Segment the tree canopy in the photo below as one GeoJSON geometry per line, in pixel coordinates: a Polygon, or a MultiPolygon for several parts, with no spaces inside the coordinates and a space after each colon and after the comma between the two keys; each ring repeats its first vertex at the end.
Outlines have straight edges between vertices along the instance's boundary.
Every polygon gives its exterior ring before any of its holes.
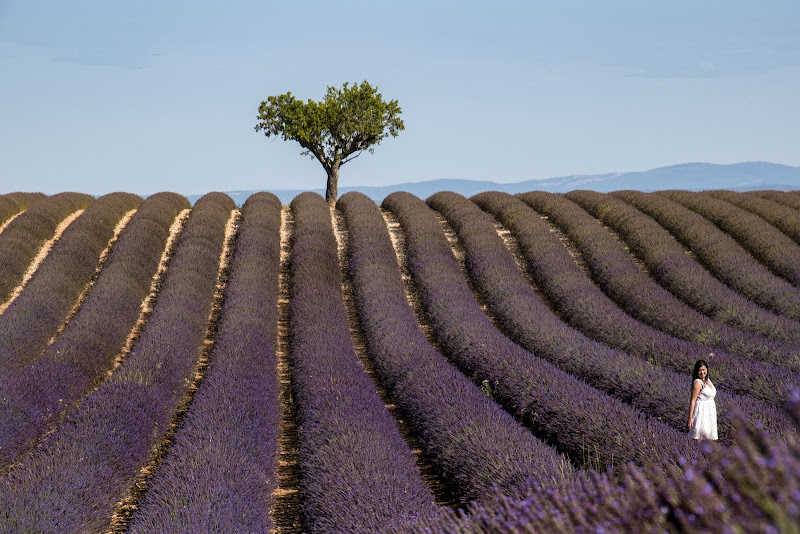
{"type": "Polygon", "coordinates": [[[315,158],[321,163],[328,176],[326,198],[329,203],[334,203],[338,195],[338,179],[340,166],[356,158],[366,150],[372,153],[375,146],[388,136],[396,137],[405,126],[399,117],[401,110],[397,100],[385,101],[380,93],[365,80],[360,84],[344,83],[341,88],[328,86],[325,97],[321,102],[297,100],[290,92],[276,96],[271,96],[259,106],[258,123],[255,127],[256,132],[263,131],[266,136],[279,136],[286,140],[297,141],[304,150],[302,154],[315,158]]]}

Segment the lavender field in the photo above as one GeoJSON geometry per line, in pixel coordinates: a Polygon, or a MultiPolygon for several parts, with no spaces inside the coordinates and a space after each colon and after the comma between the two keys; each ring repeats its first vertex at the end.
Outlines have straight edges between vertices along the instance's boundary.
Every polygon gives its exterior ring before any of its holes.
{"type": "Polygon", "coordinates": [[[800,192],[572,192],[563,195],[533,191],[517,195],[489,191],[470,198],[444,191],[423,199],[399,191],[378,205],[360,192],[346,193],[332,210],[317,193],[301,193],[286,207],[272,193],[254,193],[240,208],[224,193],[208,193],[192,205],[181,195],[165,192],[150,196],[16,193],[0,195],[0,533],[166,532],[275,533],[739,532],[800,532],[800,192]],[[718,389],[719,443],[691,442],[687,430],[692,365],[700,357],[709,361],[709,374],[718,389]]]}

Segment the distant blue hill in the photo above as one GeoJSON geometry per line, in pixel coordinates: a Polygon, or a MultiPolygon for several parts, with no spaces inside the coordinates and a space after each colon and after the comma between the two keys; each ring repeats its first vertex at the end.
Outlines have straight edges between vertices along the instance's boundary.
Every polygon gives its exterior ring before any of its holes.
{"type": "MultiPolygon", "coordinates": [[[[379,203],[394,191],[406,191],[424,199],[439,191],[453,191],[468,197],[483,191],[501,191],[513,194],[536,190],[561,193],[579,189],[588,189],[601,192],[629,189],[648,191],[671,189],[693,190],[726,189],[739,191],[773,189],[778,190],[800,190],[800,167],[795,167],[765,162],[746,162],[727,165],[705,163],[687,163],[638,172],[613,173],[594,175],[574,175],[555,178],[531,180],[514,183],[501,183],[460,179],[442,179],[385,186],[360,186],[339,188],[340,195],[350,191],[360,191],[379,203]]],[[[278,197],[286,205],[296,196],[306,190],[294,189],[267,189],[278,197]]],[[[247,198],[258,190],[244,191],[226,191],[238,204],[242,204],[247,198]]],[[[188,199],[193,203],[202,195],[187,195],[188,199]]],[[[324,188],[312,190],[324,196],[324,188]]],[[[320,181],[324,184],[324,175],[320,181]]]]}

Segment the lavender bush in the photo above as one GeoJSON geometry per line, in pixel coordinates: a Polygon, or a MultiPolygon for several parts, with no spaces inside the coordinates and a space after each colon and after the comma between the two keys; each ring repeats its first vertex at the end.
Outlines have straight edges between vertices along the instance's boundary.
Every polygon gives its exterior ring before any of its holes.
{"type": "Polygon", "coordinates": [[[751,191],[747,192],[747,195],[768,199],[792,208],[796,210],[800,210],[800,195],[797,195],[790,191],[785,192],[783,191],[778,191],[771,190],[767,191],[751,191]]]}
{"type": "Polygon", "coordinates": [[[663,196],[632,191],[619,191],[611,194],[650,216],[668,231],[696,257],[700,263],[726,284],[744,296],[766,308],[789,317],[797,318],[800,314],[800,291],[788,282],[774,275],[764,266],[757,261],[731,237],[702,216],[663,196]]]}
{"type": "Polygon", "coordinates": [[[735,205],[757,215],[780,230],[797,243],[800,244],[800,212],[785,205],[766,198],[760,198],[754,195],[724,190],[707,191],[707,194],[735,205]]]}
{"type": "Polygon", "coordinates": [[[302,193],[290,203],[295,219],[290,266],[290,335],[292,362],[292,387],[298,415],[300,486],[304,527],[309,532],[381,532],[387,524],[431,512],[434,498],[423,481],[411,453],[354,351],[341,290],[342,281],[329,206],[322,197],[314,193],[302,193]]]}
{"type": "Polygon", "coordinates": [[[35,203],[25,212],[11,222],[0,235],[0,302],[5,302],[11,295],[13,290],[23,279],[25,272],[43,244],[51,239],[62,220],[75,211],[85,208],[94,201],[93,197],[82,193],[66,192],[54,195],[35,203]]]}
{"type": "Polygon", "coordinates": [[[127,212],[138,207],[141,197],[127,193],[112,193],[96,200],[66,229],[21,293],[0,317],[0,372],[13,372],[28,364],[44,350],[48,342],[65,320],[84,289],[96,272],[100,257],[114,234],[115,226],[127,212]]]}
{"type": "Polygon", "coordinates": [[[630,461],[641,464],[673,456],[675,451],[691,456],[697,454],[683,432],[679,432],[610,396],[602,393],[514,343],[493,326],[472,294],[434,212],[415,196],[399,191],[388,196],[382,204],[398,218],[406,234],[408,265],[428,318],[439,342],[459,368],[479,383],[487,380],[494,397],[509,411],[525,422],[534,433],[579,464],[588,463],[606,468],[612,466],[618,467],[630,461]]]}
{"type": "Polygon", "coordinates": [[[209,193],[197,201],[178,243],[153,310],[131,353],[114,374],[80,404],[25,462],[16,466],[0,483],[0,531],[13,532],[29,531],[67,533],[106,531],[116,507],[163,441],[178,407],[186,395],[203,342],[216,283],[227,219],[235,206],[229,196],[219,193],[209,193]]]}
{"type": "Polygon", "coordinates": [[[590,269],[594,280],[612,299],[631,315],[652,326],[675,336],[716,347],[721,347],[728,351],[796,370],[800,368],[800,355],[795,345],[740,330],[715,321],[700,313],[676,298],[640,269],[619,241],[600,225],[597,220],[576,204],[562,196],[541,192],[529,192],[518,196],[537,211],[550,217],[551,222],[564,231],[580,250],[590,269]]]}
{"type": "Polygon", "coordinates": [[[14,216],[29,208],[34,203],[47,197],[41,193],[10,193],[8,194],[0,195],[0,227],[2,227],[14,216]]]}
{"type": "MultiPolygon", "coordinates": [[[[589,191],[574,191],[564,196],[576,203],[620,235],[636,257],[642,260],[658,282],[676,296],[702,313],[722,323],[770,337],[774,337],[795,343],[800,343],[800,322],[769,312],[734,291],[712,275],[687,254],[687,250],[654,220],[621,200],[608,195],[589,191]]],[[[800,303],[800,291],[794,291],[798,298],[800,303]]]]}
{"type": "Polygon", "coordinates": [[[280,268],[281,202],[271,193],[258,193],[249,197],[244,204],[222,310],[208,368],[167,454],[138,505],[128,532],[230,532],[243,533],[268,532],[273,526],[269,511],[274,501],[272,493],[277,487],[278,442],[281,418],[276,356],[278,279],[280,268]]]}
{"type": "Polygon", "coordinates": [[[345,216],[348,235],[347,245],[349,274],[352,281],[357,310],[369,353],[374,360],[376,372],[418,437],[425,453],[464,503],[483,495],[494,486],[510,491],[522,488],[534,480],[544,485],[559,485],[572,476],[572,469],[567,461],[548,446],[535,438],[464,375],[455,368],[430,344],[422,333],[407,300],[397,261],[384,220],[374,202],[363,194],[353,192],[342,195],[336,206],[345,216]]]}
{"type": "MultiPolygon", "coordinates": [[[[499,322],[502,330],[518,344],[595,387],[634,406],[644,412],[670,424],[678,431],[685,431],[687,416],[687,393],[690,382],[686,372],[678,373],[657,367],[643,360],[590,339],[561,321],[535,293],[505,247],[490,218],[473,203],[462,196],[451,192],[441,192],[430,197],[426,202],[444,216],[456,231],[466,250],[466,266],[476,287],[499,322]]],[[[793,425],[780,409],[751,398],[727,394],[718,396],[720,440],[729,441],[734,437],[729,414],[742,411],[750,421],[761,420],[776,434],[792,433],[793,425]]]]}
{"type": "Polygon", "coordinates": [[[537,287],[563,320],[590,337],[657,365],[684,374],[689,372],[697,359],[713,352],[712,362],[714,381],[722,390],[750,396],[779,405],[787,400],[791,383],[800,388],[800,376],[790,370],[671,336],[631,317],[598,288],[585,272],[581,269],[558,238],[550,230],[550,225],[521,200],[505,193],[489,192],[473,196],[472,200],[482,209],[496,217],[514,236],[529,273],[537,287]]]}
{"type": "MultiPolygon", "coordinates": [[[[703,462],[680,460],[679,465],[652,465],[642,468],[631,466],[617,479],[598,473],[587,473],[572,487],[564,492],[536,486],[523,496],[509,496],[498,492],[473,505],[465,512],[443,511],[439,519],[428,519],[389,532],[424,532],[430,534],[500,534],[508,532],[594,533],[601,532],[637,533],[644,532],[687,533],[722,532],[798,533],[800,529],[800,443],[773,440],[763,430],[741,421],[737,429],[737,447],[727,448],[706,444],[703,449],[708,458],[703,462]]],[[[795,399],[788,407],[789,412],[800,424],[800,397],[795,393],[795,399]]]]}
{"type": "Polygon", "coordinates": [[[141,302],[147,297],[174,219],[182,209],[191,207],[185,197],[172,193],[158,193],[145,200],[123,230],[108,256],[104,267],[80,309],[56,340],[32,363],[18,371],[7,370],[0,375],[0,398],[5,399],[0,410],[0,473],[36,443],[39,438],[81,398],[104,380],[116,357],[122,350],[129,332],[139,318],[141,302]]]}
{"type": "Polygon", "coordinates": [[[656,194],[662,195],[698,213],[715,224],[741,244],[744,248],[776,274],[784,278],[796,287],[800,285],[800,247],[776,228],[756,215],[704,193],[696,193],[681,191],[662,191],[656,194]]]}

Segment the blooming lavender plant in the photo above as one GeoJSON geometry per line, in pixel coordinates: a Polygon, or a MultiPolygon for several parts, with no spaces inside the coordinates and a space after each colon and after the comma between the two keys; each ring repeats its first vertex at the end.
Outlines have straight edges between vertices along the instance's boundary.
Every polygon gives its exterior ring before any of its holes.
{"type": "Polygon", "coordinates": [[[132,351],[114,374],[80,404],[26,461],[16,466],[0,483],[0,532],[94,532],[107,530],[117,503],[124,497],[159,447],[190,385],[203,342],[218,274],[227,219],[235,206],[229,196],[219,193],[209,193],[196,202],[171,260],[154,308],[132,351]]]}
{"type": "Polygon", "coordinates": [[[739,354],[795,370],[800,369],[800,355],[795,345],[731,327],[713,320],[695,310],[675,297],[646,274],[634,262],[629,252],[604,228],[590,215],[578,205],[562,196],[543,192],[529,192],[518,196],[541,214],[547,215],[554,224],[567,234],[573,243],[579,248],[591,271],[593,279],[611,298],[631,315],[652,326],[677,337],[722,348],[735,354],[739,354]]]}
{"type": "Polygon", "coordinates": [[[41,193],[10,193],[8,194],[0,195],[0,228],[4,226],[10,219],[28,208],[33,204],[38,201],[47,197],[41,193]]]}
{"type": "MultiPolygon", "coordinates": [[[[702,313],[718,321],[745,330],[795,343],[800,343],[800,322],[766,310],[733,290],[717,279],[688,254],[686,249],[653,219],[619,199],[611,196],[590,191],[574,191],[565,195],[619,234],[635,255],[644,262],[651,274],[670,292],[702,313]]],[[[800,290],[794,290],[794,295],[800,305],[800,290]]]]}
{"type": "Polygon", "coordinates": [[[767,266],[772,272],[790,282],[796,287],[800,286],[800,246],[779,230],[756,215],[702,192],[672,191],[663,191],[656,193],[670,199],[696,212],[712,222],[738,242],[760,262],[767,266]]]}
{"type": "MultiPolygon", "coordinates": [[[[477,205],[460,195],[450,192],[440,192],[428,198],[427,203],[445,217],[455,230],[463,243],[466,253],[465,264],[477,289],[483,296],[490,310],[494,313],[501,328],[515,342],[598,389],[624,401],[682,431],[686,429],[686,401],[687,383],[686,374],[663,369],[641,359],[588,338],[559,319],[532,289],[498,235],[490,219],[477,205]]],[[[744,413],[751,421],[761,420],[776,434],[792,433],[794,429],[791,421],[779,408],[754,399],[732,395],[721,395],[717,402],[720,408],[720,432],[722,441],[730,441],[734,436],[729,414],[734,410],[744,413]]]]}
{"type": "Polygon", "coordinates": [[[11,222],[0,235],[0,302],[4,302],[10,297],[13,290],[22,280],[25,272],[43,244],[52,237],[62,220],[75,211],[85,208],[94,201],[92,196],[80,193],[66,192],[54,195],[35,203],[24,213],[11,222]]]}
{"type": "Polygon", "coordinates": [[[66,229],[21,293],[0,317],[0,372],[13,372],[33,361],[45,348],[48,342],[65,320],[84,289],[96,272],[100,257],[114,234],[115,227],[125,213],[138,207],[141,197],[127,193],[112,193],[96,200],[66,229]]]}
{"type": "Polygon", "coordinates": [[[292,387],[297,406],[299,447],[300,489],[304,527],[310,532],[381,532],[387,523],[431,512],[434,498],[423,481],[409,449],[354,351],[342,295],[342,281],[330,210],[324,199],[315,193],[302,193],[291,202],[295,222],[290,263],[290,335],[292,366],[292,387]]]}
{"type": "Polygon", "coordinates": [[[766,308],[789,317],[797,317],[800,312],[800,292],[788,282],[774,275],[763,265],[757,261],[731,237],[702,216],[663,196],[632,191],[616,191],[613,195],[653,218],[691,252],[693,256],[718,278],[744,296],[766,308]]]}
{"type": "Polygon", "coordinates": [[[800,385],[800,376],[790,370],[671,336],[631,317],[598,288],[591,279],[578,265],[547,223],[532,209],[516,197],[501,192],[486,192],[470,198],[485,211],[496,217],[514,236],[527,269],[537,287],[563,320],[590,337],[662,367],[683,373],[692,368],[698,356],[713,353],[714,381],[724,390],[754,397],[781,406],[788,398],[790,384],[800,385]]]}
{"type": "Polygon", "coordinates": [[[622,466],[629,461],[640,464],[672,457],[677,450],[688,456],[696,456],[684,434],[601,392],[514,343],[493,326],[475,299],[435,215],[421,200],[407,193],[399,192],[388,196],[383,203],[400,221],[406,236],[408,265],[427,316],[441,345],[460,369],[479,383],[485,380],[490,384],[494,397],[509,411],[524,421],[534,433],[579,464],[587,463],[605,468],[622,466]]]}
{"type": "Polygon", "coordinates": [[[767,198],[763,198],[738,192],[725,190],[713,190],[706,193],[711,196],[726,201],[759,216],[766,221],[780,230],[797,243],[800,244],[800,212],[785,205],[767,198]]]}
{"type": "Polygon", "coordinates": [[[166,456],[138,504],[127,532],[229,532],[244,533],[267,532],[274,526],[268,513],[274,501],[273,493],[277,486],[278,442],[281,418],[276,356],[278,279],[280,268],[280,244],[281,204],[277,197],[268,193],[256,193],[244,203],[221,313],[208,368],[166,456]]]}
{"type": "MultiPolygon", "coordinates": [[[[737,423],[737,445],[728,449],[710,444],[704,445],[705,462],[681,460],[677,464],[650,465],[643,468],[628,465],[620,477],[614,479],[605,474],[586,472],[570,489],[550,492],[547,488],[534,487],[524,496],[510,496],[497,492],[470,507],[466,513],[454,513],[446,510],[436,519],[428,518],[390,530],[394,533],[424,532],[430,534],[460,533],[467,534],[499,534],[509,532],[544,532],[577,533],[615,532],[624,533],[657,532],[676,533],[735,532],[800,533],[800,442],[774,440],[762,430],[743,421],[737,423]]],[[[800,395],[796,394],[787,408],[790,415],[800,424],[800,395]]]]}
{"type": "Polygon", "coordinates": [[[573,475],[571,465],[552,448],[538,440],[436,351],[422,333],[407,300],[397,261],[385,223],[374,202],[362,194],[351,191],[340,198],[336,206],[346,216],[348,267],[354,290],[356,307],[370,356],[374,359],[376,372],[418,437],[424,451],[464,503],[482,496],[494,486],[510,491],[523,488],[533,480],[545,485],[561,485],[573,475]]]}
{"type": "Polygon", "coordinates": [[[751,191],[747,192],[747,195],[768,199],[796,210],[800,210],[800,195],[795,195],[793,191],[779,191],[769,190],[767,191],[751,191]]]}
{"type": "Polygon", "coordinates": [[[6,468],[37,442],[64,413],[73,408],[75,403],[105,379],[139,316],[141,303],[148,294],[169,234],[171,224],[180,211],[191,206],[185,197],[172,193],[159,193],[149,197],[143,202],[110,251],[104,267],[80,309],[53,343],[29,365],[17,371],[8,370],[0,375],[0,395],[5,401],[0,407],[0,472],[6,468]]]}

